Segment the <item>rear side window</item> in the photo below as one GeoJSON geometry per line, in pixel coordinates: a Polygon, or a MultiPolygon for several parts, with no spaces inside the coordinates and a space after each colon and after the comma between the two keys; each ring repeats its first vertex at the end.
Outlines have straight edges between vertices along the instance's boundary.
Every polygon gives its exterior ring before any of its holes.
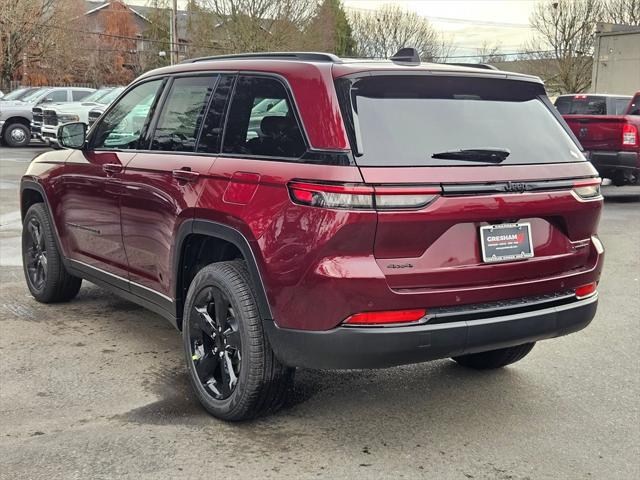
{"type": "Polygon", "coordinates": [[[631,99],[628,97],[614,97],[611,101],[611,108],[614,111],[608,114],[612,115],[624,115],[627,110],[629,103],[631,99]]]}
{"type": "Polygon", "coordinates": [[[627,114],[632,115],[640,115],[640,95],[636,95],[632,100],[629,105],[627,114]]]}
{"type": "Polygon", "coordinates": [[[623,115],[627,108],[631,97],[610,97],[594,95],[575,95],[571,96],[561,96],[556,99],[555,106],[562,115],[623,115]]]}
{"type": "Polygon", "coordinates": [[[86,90],[74,90],[73,89],[72,94],[73,101],[79,101],[85,98],[91,94],[93,93],[93,92],[86,90]]]}
{"type": "Polygon", "coordinates": [[[543,101],[546,97],[542,86],[536,83],[514,80],[463,77],[382,75],[357,79],[338,79],[336,86],[358,166],[432,166],[483,165],[479,158],[453,158],[442,153],[460,150],[497,150],[510,152],[500,164],[531,164],[569,162],[583,160],[579,149],[551,110],[551,106],[543,101]]]}
{"type": "Polygon", "coordinates": [[[198,134],[206,108],[218,77],[218,75],[177,78],[173,82],[159,117],[154,133],[151,145],[151,150],[177,151],[190,152],[195,151],[198,134]]]}
{"type": "Polygon", "coordinates": [[[284,85],[278,80],[271,78],[248,76],[239,76],[236,85],[227,121],[223,149],[224,153],[285,158],[298,158],[302,156],[306,149],[302,134],[284,85]]]}

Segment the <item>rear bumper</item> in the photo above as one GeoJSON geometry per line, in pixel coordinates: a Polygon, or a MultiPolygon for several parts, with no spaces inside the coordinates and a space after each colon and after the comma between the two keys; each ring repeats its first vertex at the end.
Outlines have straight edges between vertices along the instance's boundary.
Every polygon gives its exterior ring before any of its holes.
{"type": "Polygon", "coordinates": [[[506,315],[498,309],[479,318],[477,313],[473,314],[472,319],[452,322],[395,327],[339,327],[326,331],[307,331],[278,328],[273,321],[264,321],[267,337],[280,361],[289,366],[323,369],[379,368],[425,361],[502,348],[564,335],[583,329],[590,323],[596,312],[598,298],[596,294],[591,297],[565,304],[506,315]]]}
{"type": "Polygon", "coordinates": [[[632,172],[637,172],[640,168],[640,158],[637,152],[626,152],[590,151],[589,159],[601,176],[606,176],[613,171],[620,170],[624,170],[632,172]]]}

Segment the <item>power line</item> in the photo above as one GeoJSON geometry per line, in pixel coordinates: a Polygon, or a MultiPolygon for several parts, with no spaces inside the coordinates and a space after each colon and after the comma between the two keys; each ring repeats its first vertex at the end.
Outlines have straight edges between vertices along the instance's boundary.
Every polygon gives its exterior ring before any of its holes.
{"type": "MultiPolygon", "coordinates": [[[[447,23],[457,23],[462,24],[491,26],[505,28],[511,28],[532,29],[532,27],[528,24],[505,22],[501,22],[486,20],[477,20],[449,17],[444,17],[425,15],[419,13],[412,10],[409,11],[415,13],[419,16],[434,22],[447,23]]],[[[346,10],[364,12],[374,14],[380,11],[374,8],[352,7],[345,7],[346,10]]]]}

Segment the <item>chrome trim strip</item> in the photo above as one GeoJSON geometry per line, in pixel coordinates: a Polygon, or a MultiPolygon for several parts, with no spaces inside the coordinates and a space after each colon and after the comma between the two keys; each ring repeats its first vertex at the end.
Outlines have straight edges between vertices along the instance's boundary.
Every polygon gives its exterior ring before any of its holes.
{"type": "Polygon", "coordinates": [[[109,272],[97,267],[93,266],[81,261],[73,259],[69,259],[69,262],[73,263],[80,265],[84,268],[93,270],[105,275],[109,276],[126,283],[130,286],[133,286],[141,288],[161,297],[170,302],[174,304],[174,299],[143,285],[137,283],[129,280],[122,277],[109,272]]]}

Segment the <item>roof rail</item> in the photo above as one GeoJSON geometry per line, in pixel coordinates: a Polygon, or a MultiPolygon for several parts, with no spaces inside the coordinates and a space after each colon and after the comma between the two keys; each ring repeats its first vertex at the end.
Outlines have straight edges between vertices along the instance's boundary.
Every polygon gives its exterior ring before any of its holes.
{"type": "Polygon", "coordinates": [[[492,65],[483,63],[445,63],[446,65],[450,65],[475,68],[490,70],[499,70],[498,68],[492,65]]]}
{"type": "Polygon", "coordinates": [[[342,60],[337,56],[329,53],[307,52],[262,52],[258,53],[247,53],[212,56],[194,58],[181,61],[182,64],[193,63],[208,61],[231,60],[245,60],[262,59],[285,60],[313,61],[318,62],[342,63],[342,60]]]}

